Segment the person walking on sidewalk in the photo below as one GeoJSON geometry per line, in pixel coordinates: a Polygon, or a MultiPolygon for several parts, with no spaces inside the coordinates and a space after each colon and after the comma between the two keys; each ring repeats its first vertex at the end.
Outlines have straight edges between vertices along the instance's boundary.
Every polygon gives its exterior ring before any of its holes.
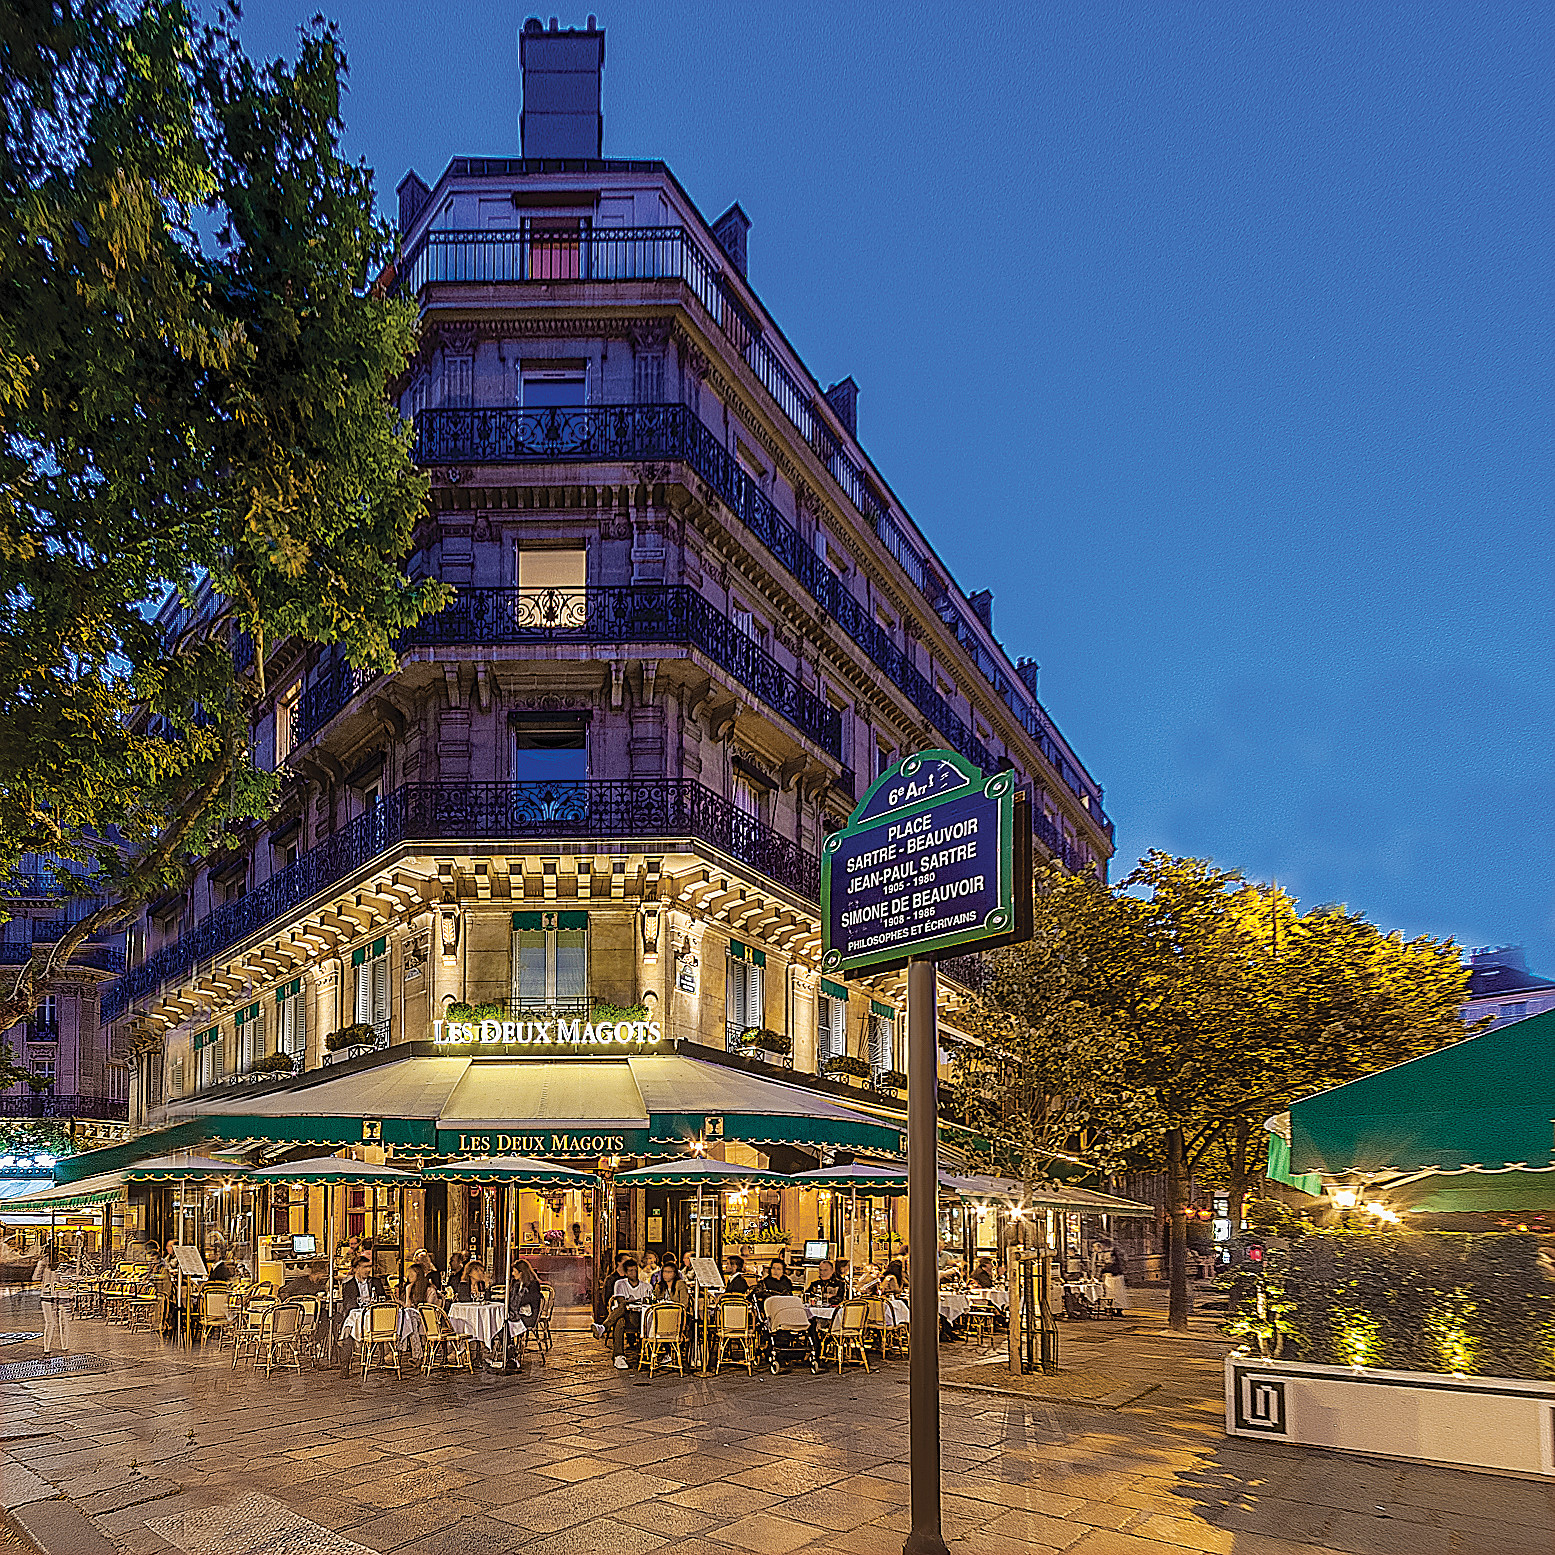
{"type": "Polygon", "coordinates": [[[69,1353],[68,1312],[71,1296],[64,1288],[60,1276],[55,1249],[51,1246],[44,1254],[39,1264],[40,1292],[44,1322],[43,1348],[45,1357],[56,1349],[62,1354],[69,1353]]]}

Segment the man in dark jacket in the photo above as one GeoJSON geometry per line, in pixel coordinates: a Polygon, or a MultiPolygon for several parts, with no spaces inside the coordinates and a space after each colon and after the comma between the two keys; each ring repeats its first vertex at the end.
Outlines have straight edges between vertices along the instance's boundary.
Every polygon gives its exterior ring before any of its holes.
{"type": "Polygon", "coordinates": [[[363,1253],[354,1261],[351,1278],[341,1287],[341,1303],[337,1310],[337,1334],[341,1348],[341,1375],[349,1375],[356,1342],[343,1331],[348,1317],[359,1308],[387,1298],[381,1282],[372,1277],[372,1259],[363,1253]]]}

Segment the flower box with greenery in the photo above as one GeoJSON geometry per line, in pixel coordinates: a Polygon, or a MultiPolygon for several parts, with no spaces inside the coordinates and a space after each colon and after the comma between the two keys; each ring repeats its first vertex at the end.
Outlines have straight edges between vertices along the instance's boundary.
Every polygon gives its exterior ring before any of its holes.
{"type": "Polygon", "coordinates": [[[596,1025],[612,1025],[624,1022],[632,1023],[643,1022],[650,1019],[646,1004],[642,1002],[627,1006],[621,1006],[602,1000],[596,1000],[591,1005],[589,1021],[596,1025]]]}
{"type": "Polygon", "coordinates": [[[899,1091],[906,1090],[908,1083],[908,1077],[905,1072],[894,1069],[888,1069],[877,1072],[874,1076],[874,1083],[876,1087],[884,1090],[899,1091]]]}
{"type": "Polygon", "coordinates": [[[359,1022],[345,1026],[330,1034],[325,1039],[325,1049],[332,1053],[359,1046],[371,1046],[377,1041],[377,1031],[371,1023],[359,1022]]]}
{"type": "Polygon", "coordinates": [[[297,1073],[297,1062],[293,1055],[283,1052],[276,1052],[254,1062],[249,1070],[252,1075],[264,1077],[281,1076],[289,1076],[297,1073]]]}
{"type": "Polygon", "coordinates": [[[448,1005],[445,1018],[452,1021],[461,1022],[481,1021],[487,1019],[505,1019],[508,1014],[508,1006],[498,1001],[490,1001],[479,1003],[472,1003],[459,1001],[448,1005]]]}
{"type": "Polygon", "coordinates": [[[849,1055],[839,1055],[823,1060],[821,1066],[822,1077],[834,1078],[843,1077],[869,1080],[871,1073],[868,1061],[849,1055]]]}
{"type": "Polygon", "coordinates": [[[791,1056],[793,1049],[792,1037],[787,1034],[760,1027],[749,1027],[742,1031],[739,1039],[742,1046],[782,1056],[791,1056]]]}
{"type": "Polygon", "coordinates": [[[1287,1442],[1547,1476],[1546,1422],[1555,1403],[1555,1287],[1541,1263],[1539,1237],[1529,1234],[1341,1229],[1300,1234],[1288,1247],[1269,1250],[1262,1277],[1236,1281],[1231,1289],[1226,1332],[1263,1353],[1234,1352],[1226,1361],[1227,1423],[1231,1434],[1277,1436],[1287,1442]]]}

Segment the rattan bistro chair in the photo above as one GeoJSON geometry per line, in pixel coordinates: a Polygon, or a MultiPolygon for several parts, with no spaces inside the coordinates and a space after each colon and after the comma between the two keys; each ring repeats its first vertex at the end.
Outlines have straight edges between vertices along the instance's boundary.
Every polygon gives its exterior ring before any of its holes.
{"type": "Polygon", "coordinates": [[[278,1365],[301,1373],[303,1349],[303,1311],[299,1305],[288,1302],[271,1305],[264,1310],[261,1320],[261,1343],[264,1354],[266,1378],[270,1376],[273,1369],[278,1365]]]}
{"type": "Polygon", "coordinates": [[[840,1377],[846,1360],[851,1356],[861,1363],[867,1373],[869,1369],[866,1342],[869,1325],[869,1302],[862,1300],[848,1300],[838,1307],[831,1326],[823,1335],[822,1360],[828,1362],[835,1357],[840,1377]]]}
{"type": "Polygon", "coordinates": [[[264,1352],[264,1320],[273,1304],[261,1301],[247,1303],[240,1314],[231,1316],[231,1331],[233,1336],[232,1369],[237,1370],[241,1364],[257,1362],[264,1352]]]}
{"type": "Polygon", "coordinates": [[[686,1313],[684,1308],[677,1303],[666,1302],[647,1307],[644,1316],[638,1369],[648,1368],[651,1378],[662,1363],[666,1367],[672,1363],[677,1372],[684,1376],[684,1365],[681,1350],[686,1313]]]}
{"type": "Polygon", "coordinates": [[[401,1374],[398,1344],[398,1307],[392,1304],[376,1303],[370,1307],[361,1341],[363,1378],[371,1369],[376,1355],[380,1369],[388,1369],[391,1365],[397,1376],[401,1374]]]}
{"type": "Polygon", "coordinates": [[[200,1342],[202,1351],[214,1334],[219,1344],[225,1343],[232,1326],[228,1288],[224,1285],[218,1287],[207,1285],[200,1293],[198,1315],[200,1330],[200,1342]]]}
{"type": "Polygon", "coordinates": [[[717,1375],[732,1346],[737,1345],[741,1348],[738,1362],[745,1364],[748,1374],[754,1375],[754,1338],[751,1309],[748,1301],[741,1295],[722,1297],[716,1304],[714,1318],[715,1349],[712,1374],[717,1375]]]}
{"type": "Polygon", "coordinates": [[[470,1336],[454,1329],[445,1312],[439,1306],[428,1304],[419,1308],[426,1330],[426,1345],[423,1360],[423,1371],[429,1377],[434,1370],[462,1370],[473,1374],[473,1360],[470,1336]]]}
{"type": "Polygon", "coordinates": [[[552,1326],[555,1298],[554,1288],[548,1284],[541,1284],[542,1299],[535,1326],[535,1342],[542,1355],[548,1355],[553,1345],[552,1326]]]}

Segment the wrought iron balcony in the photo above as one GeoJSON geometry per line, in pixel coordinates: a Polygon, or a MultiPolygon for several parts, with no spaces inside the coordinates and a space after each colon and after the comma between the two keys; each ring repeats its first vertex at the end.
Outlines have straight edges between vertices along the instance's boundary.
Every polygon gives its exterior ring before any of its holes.
{"type": "Polygon", "coordinates": [[[565,589],[464,588],[444,611],[423,619],[401,639],[401,646],[483,643],[682,644],[696,648],[840,763],[843,759],[841,714],[804,686],[769,653],[692,588],[677,584],[565,589]]]}
{"type": "Polygon", "coordinates": [[[681,281],[688,286],[785,415],[914,584],[951,627],[981,673],[1040,746],[1069,788],[1088,805],[1110,837],[1111,827],[1101,809],[1101,790],[1092,788],[1068,758],[1043,708],[1025,695],[985,647],[962,602],[946,592],[933,566],[906,532],[830,424],[819,396],[788,369],[756,314],[746,305],[718,259],[682,226],[596,229],[583,222],[562,233],[551,220],[508,230],[447,230],[424,233],[399,264],[396,286],[415,297],[434,284],[681,281]]]}
{"type": "Polygon", "coordinates": [[[102,1097],[72,1095],[57,1095],[50,1092],[0,1095],[0,1118],[15,1119],[67,1119],[93,1121],[127,1121],[129,1103],[102,1097]]]}
{"type": "MultiPolygon", "coordinates": [[[[118,947],[88,940],[78,947],[72,955],[68,964],[72,968],[88,968],[112,974],[123,973],[125,965],[124,951],[118,947]]],[[[29,939],[8,938],[0,939],[0,965],[19,965],[29,960],[40,948],[57,941],[61,936],[60,931],[49,934],[35,934],[29,939]]],[[[7,928],[18,927],[13,921],[7,928]]]]}
{"type": "MultiPolygon", "coordinates": [[[[834,572],[817,555],[696,414],[684,405],[604,405],[582,409],[521,409],[512,407],[426,410],[417,415],[415,457],[422,465],[680,461],[690,466],[931,724],[948,744],[986,772],[998,769],[1000,761],[834,572]]],[[[1045,757],[1075,792],[1080,793],[1080,777],[1053,735],[1024,703],[1010,703],[1045,757]]],[[[1095,797],[1090,812],[1110,837],[1112,828],[1095,797]]]]}
{"type": "Polygon", "coordinates": [[[668,844],[683,840],[713,847],[810,902],[819,901],[819,858],[693,780],[641,778],[518,783],[407,783],[242,898],[224,904],[173,943],[121,977],[105,995],[100,1015],[104,1023],[119,1018],[136,1000],[274,922],[391,849],[416,842],[637,839],[668,844]]]}

